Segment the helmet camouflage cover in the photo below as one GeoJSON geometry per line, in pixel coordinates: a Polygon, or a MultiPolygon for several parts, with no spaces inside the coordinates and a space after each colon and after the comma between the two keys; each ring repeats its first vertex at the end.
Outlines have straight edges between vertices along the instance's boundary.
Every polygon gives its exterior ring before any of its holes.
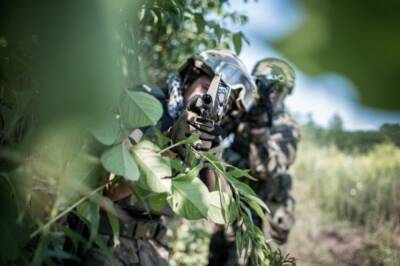
{"type": "Polygon", "coordinates": [[[257,62],[251,74],[257,78],[259,77],[263,77],[268,79],[277,81],[279,85],[279,89],[286,94],[291,94],[293,90],[295,81],[295,72],[293,68],[286,62],[280,59],[274,58],[266,58],[257,62]]]}
{"type": "Polygon", "coordinates": [[[195,68],[200,69],[209,76],[221,75],[221,80],[229,86],[233,91],[237,91],[238,96],[236,100],[244,109],[248,110],[253,105],[254,97],[257,92],[256,86],[243,62],[234,54],[227,50],[207,50],[190,58],[181,68],[179,72],[183,79],[191,69],[195,68]]]}

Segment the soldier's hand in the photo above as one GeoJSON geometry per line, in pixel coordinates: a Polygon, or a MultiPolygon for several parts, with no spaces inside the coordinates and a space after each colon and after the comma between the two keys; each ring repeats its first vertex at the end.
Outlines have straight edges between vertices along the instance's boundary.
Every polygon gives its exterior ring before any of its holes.
{"type": "Polygon", "coordinates": [[[222,130],[219,126],[215,125],[213,121],[202,117],[194,112],[186,110],[177,120],[174,125],[172,129],[171,135],[174,142],[180,141],[189,137],[194,133],[199,134],[199,139],[193,143],[193,147],[198,150],[207,151],[214,147],[218,146],[221,140],[222,130]]]}

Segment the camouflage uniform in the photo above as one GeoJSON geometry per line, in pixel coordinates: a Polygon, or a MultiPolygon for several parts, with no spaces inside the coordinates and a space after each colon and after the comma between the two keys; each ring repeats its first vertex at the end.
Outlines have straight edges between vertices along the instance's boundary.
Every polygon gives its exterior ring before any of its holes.
{"type": "MultiPolygon", "coordinates": [[[[283,102],[285,95],[285,90],[291,92],[294,84],[294,72],[283,72],[278,69],[273,69],[267,74],[285,84],[289,84],[289,89],[282,90],[280,94],[272,95],[272,102],[263,108],[268,111],[256,110],[249,113],[244,117],[227,117],[222,126],[233,139],[229,146],[224,150],[223,157],[228,163],[243,169],[251,169],[251,173],[258,181],[249,181],[249,184],[272,211],[264,223],[258,216],[254,214],[254,222],[264,230],[267,238],[273,238],[278,245],[285,244],[290,230],[294,223],[294,200],[289,194],[292,184],[292,177],[287,171],[289,167],[295,160],[298,141],[300,137],[298,125],[291,115],[286,111],[283,102]],[[269,114],[267,107],[272,107],[269,114]],[[286,79],[288,76],[293,78],[286,79]]],[[[232,250],[223,250],[223,246],[235,249],[234,239],[221,232],[222,228],[212,236],[210,248],[210,265],[233,265],[227,261],[232,261],[232,250]]],[[[286,63],[276,59],[267,59],[275,64],[267,66],[271,68],[276,66],[286,68],[286,63]]]]}
{"type": "Polygon", "coordinates": [[[108,222],[107,215],[102,212],[100,221],[99,232],[100,236],[106,245],[114,260],[110,262],[102,251],[96,248],[91,248],[82,254],[81,259],[81,265],[92,266],[105,266],[112,265],[123,266],[127,265],[134,266],[149,266],[168,265],[168,256],[169,254],[167,245],[163,242],[167,229],[160,217],[144,218],[139,218],[139,215],[132,215],[131,220],[127,222],[121,222],[119,243],[114,243],[112,229],[108,222]]]}
{"type": "MultiPolygon", "coordinates": [[[[216,131],[219,120],[214,122],[214,117],[204,117],[189,108],[191,103],[184,102],[184,89],[188,88],[202,77],[211,78],[211,87],[205,92],[214,91],[210,88],[217,88],[213,101],[218,100],[218,105],[214,105],[218,108],[218,118],[223,116],[228,106],[228,91],[235,90],[237,98],[232,97],[232,101],[243,108],[251,107],[253,99],[252,94],[256,89],[255,85],[243,64],[235,55],[228,51],[208,50],[189,59],[180,70],[180,76],[170,75],[167,81],[169,99],[164,96],[163,90],[141,86],[147,91],[160,100],[164,107],[163,116],[157,125],[159,129],[169,135],[175,143],[187,137],[194,132],[199,133],[199,139],[192,145],[196,149],[208,151],[219,146],[221,135],[216,131]],[[213,80],[217,80],[216,86],[212,86],[213,80]]],[[[116,261],[116,265],[139,265],[143,266],[168,265],[168,250],[163,240],[166,230],[162,217],[173,215],[169,208],[158,213],[151,210],[151,214],[145,214],[147,210],[140,206],[128,204],[130,200],[126,198],[115,203],[129,214],[129,220],[120,221],[120,243],[113,243],[112,230],[105,213],[102,213],[99,228],[99,232],[116,261]]],[[[109,265],[107,258],[95,247],[81,253],[81,265],[109,265]]],[[[211,188],[216,185],[210,185],[215,177],[211,174],[207,175],[209,169],[205,168],[200,173],[200,178],[211,188]],[[203,179],[202,173],[206,173],[203,179]]],[[[184,156],[176,149],[178,155],[184,156]]]]}
{"type": "MultiPolygon", "coordinates": [[[[292,180],[291,176],[287,171],[290,165],[292,165],[295,159],[298,140],[299,142],[299,128],[296,122],[288,112],[281,111],[276,114],[274,121],[274,126],[270,129],[269,138],[259,141],[251,141],[249,155],[249,165],[253,175],[258,179],[258,182],[251,181],[250,184],[257,194],[268,206],[271,210],[271,219],[263,224],[263,228],[266,234],[271,236],[277,244],[282,244],[286,242],[290,228],[294,225],[294,200],[289,194],[292,184],[292,180]]],[[[260,132],[253,130],[252,135],[256,135],[260,132]]],[[[257,139],[257,136],[253,136],[252,139],[257,139]]]]}
{"type": "Polygon", "coordinates": [[[289,193],[292,183],[291,176],[287,171],[290,165],[294,163],[299,137],[299,128],[296,122],[287,111],[282,110],[275,114],[274,121],[274,126],[267,131],[266,128],[252,128],[251,122],[243,122],[239,124],[235,133],[235,138],[231,146],[224,151],[224,159],[231,164],[246,169],[251,169],[251,174],[259,180],[248,182],[260,198],[264,200],[271,209],[273,216],[280,206],[285,206],[292,214],[293,200],[289,193]]]}

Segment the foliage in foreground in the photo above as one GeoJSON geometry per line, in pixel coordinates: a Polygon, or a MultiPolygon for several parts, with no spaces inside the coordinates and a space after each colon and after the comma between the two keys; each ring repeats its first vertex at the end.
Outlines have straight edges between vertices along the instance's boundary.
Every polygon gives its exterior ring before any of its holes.
{"type": "Polygon", "coordinates": [[[1,208],[1,227],[7,232],[1,242],[1,262],[18,264],[51,265],[63,259],[79,260],[76,256],[63,250],[63,244],[68,237],[76,248],[79,244],[88,247],[95,245],[113,262],[110,253],[98,235],[100,209],[106,210],[114,233],[114,240],[118,242],[120,210],[103,194],[104,189],[111,191],[126,180],[133,183],[131,201],[141,201],[148,210],[169,206],[178,215],[189,220],[208,219],[217,223],[238,222],[238,246],[240,251],[254,250],[259,262],[279,266],[283,259],[271,249],[262,232],[255,227],[252,221],[253,212],[263,217],[267,207],[241,179],[249,178],[248,172],[224,164],[212,155],[195,151],[190,148],[195,136],[179,143],[173,143],[159,134],[154,135],[145,133],[142,139],[132,137],[131,132],[157,125],[162,113],[161,103],[142,90],[129,89],[142,82],[163,80],[165,74],[186,58],[199,50],[218,47],[233,48],[240,53],[244,33],[231,31],[211,16],[216,15],[224,21],[230,20],[235,24],[245,23],[247,18],[235,12],[228,12],[225,8],[228,1],[188,1],[178,0],[122,1],[89,1],[79,4],[73,1],[55,4],[44,0],[45,8],[40,5],[28,5],[21,2],[1,4],[1,12],[9,11],[13,16],[0,16],[5,27],[0,29],[0,90],[0,143],[2,204],[6,208],[1,208]],[[191,158],[202,158],[218,175],[226,178],[229,185],[228,193],[222,192],[220,187],[211,193],[197,177],[202,166],[195,159],[184,161],[166,155],[175,146],[184,146],[191,158]],[[89,239],[85,239],[66,226],[66,217],[72,212],[89,226],[89,239]],[[19,26],[24,19],[29,21],[26,28],[19,26]]]}

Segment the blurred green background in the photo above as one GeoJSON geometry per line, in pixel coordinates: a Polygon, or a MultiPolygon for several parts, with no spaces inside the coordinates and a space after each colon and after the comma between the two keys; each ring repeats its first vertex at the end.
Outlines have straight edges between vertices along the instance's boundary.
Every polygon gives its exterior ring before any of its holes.
{"type": "Polygon", "coordinates": [[[302,70],[307,74],[314,75],[329,71],[338,73],[346,76],[354,83],[359,93],[361,103],[368,106],[387,110],[400,111],[400,93],[398,89],[400,65],[400,52],[398,48],[400,41],[400,18],[398,14],[400,7],[400,2],[391,0],[379,1],[368,0],[358,1],[330,0],[326,1],[310,0],[298,0],[299,4],[304,11],[304,19],[297,29],[281,40],[275,42],[274,46],[290,59],[302,70]]]}

